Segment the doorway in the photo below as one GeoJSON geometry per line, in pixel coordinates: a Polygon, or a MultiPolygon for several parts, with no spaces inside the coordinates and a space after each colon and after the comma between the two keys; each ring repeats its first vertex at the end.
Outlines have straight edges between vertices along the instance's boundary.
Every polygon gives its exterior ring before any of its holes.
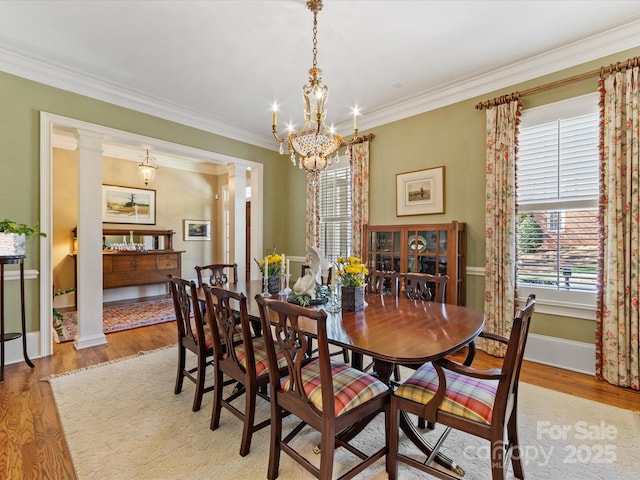
{"type": "MultiPolygon", "coordinates": [[[[79,206],[78,221],[79,231],[97,239],[94,246],[90,240],[78,259],[80,271],[101,271],[102,259],[102,228],[100,208],[101,202],[94,197],[91,192],[101,191],[102,176],[101,172],[103,151],[112,146],[145,147],[163,153],[165,157],[194,164],[218,164],[227,169],[231,166],[238,168],[251,168],[261,174],[255,177],[261,180],[252,190],[252,204],[260,213],[252,224],[252,243],[258,241],[255,251],[261,251],[262,214],[262,164],[139,135],[48,113],[41,111],[40,146],[40,193],[41,205],[40,224],[43,231],[52,231],[53,217],[52,198],[53,146],[78,149],[79,162],[86,162],[79,167],[79,206]],[[83,143],[77,139],[82,135],[88,136],[94,147],[89,151],[83,150],[83,143]],[[90,198],[90,203],[84,200],[90,198]]],[[[51,316],[52,304],[52,241],[47,237],[40,252],[40,321],[39,356],[52,355],[53,345],[51,316]]],[[[78,295],[78,311],[90,311],[94,305],[103,303],[102,281],[98,281],[93,285],[82,286],[86,296],[78,295]]],[[[82,339],[82,332],[75,343],[77,349],[106,343],[98,336],[82,339]]],[[[87,330],[102,333],[102,320],[101,315],[99,320],[94,320],[87,330]]],[[[245,225],[241,225],[242,231],[233,237],[242,242],[246,237],[245,225]]],[[[236,245],[236,251],[244,251],[241,245],[236,245]]]]}

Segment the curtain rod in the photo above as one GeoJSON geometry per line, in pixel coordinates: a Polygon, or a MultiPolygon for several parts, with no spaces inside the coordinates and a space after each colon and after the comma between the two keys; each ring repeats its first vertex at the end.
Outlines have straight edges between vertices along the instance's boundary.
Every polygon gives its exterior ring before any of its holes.
{"type": "Polygon", "coordinates": [[[366,141],[371,141],[376,136],[372,133],[367,135],[359,137],[358,137],[352,142],[349,143],[352,144],[362,143],[366,141]]]}
{"type": "Polygon", "coordinates": [[[603,76],[608,73],[618,72],[622,70],[640,66],[640,57],[635,57],[623,62],[619,62],[594,70],[556,81],[536,87],[531,88],[520,92],[516,92],[498,97],[478,103],[475,108],[479,110],[503,104],[511,101],[520,99],[521,97],[539,92],[585,79],[598,76],[603,76]]]}

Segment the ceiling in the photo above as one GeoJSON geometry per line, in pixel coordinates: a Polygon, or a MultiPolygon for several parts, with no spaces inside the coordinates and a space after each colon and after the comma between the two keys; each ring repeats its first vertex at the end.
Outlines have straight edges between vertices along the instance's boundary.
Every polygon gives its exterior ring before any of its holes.
{"type": "MultiPolygon", "coordinates": [[[[312,15],[303,0],[113,1],[1,0],[0,5],[0,70],[274,150],[278,147],[271,134],[271,103],[278,101],[280,130],[290,121],[299,129],[303,119],[302,86],[306,83],[312,62],[312,15]]],[[[335,124],[342,135],[349,135],[352,128],[351,111],[356,104],[361,112],[359,127],[364,130],[494,90],[640,45],[640,1],[478,1],[326,0],[318,18],[318,65],[330,90],[327,123],[335,124]]]]}

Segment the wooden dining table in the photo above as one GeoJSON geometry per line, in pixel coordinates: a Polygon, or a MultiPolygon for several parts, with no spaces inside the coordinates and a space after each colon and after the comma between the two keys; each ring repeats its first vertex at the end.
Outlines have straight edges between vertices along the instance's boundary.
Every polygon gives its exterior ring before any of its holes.
{"type": "MultiPolygon", "coordinates": [[[[343,311],[331,312],[328,304],[313,306],[309,308],[324,308],[327,313],[327,329],[328,341],[333,345],[347,348],[352,352],[353,366],[361,369],[363,354],[373,358],[375,372],[382,381],[388,384],[395,364],[420,365],[456,352],[472,342],[484,329],[484,314],[463,306],[413,300],[402,295],[395,297],[376,294],[366,295],[364,309],[356,312],[343,311]]],[[[248,297],[247,306],[249,315],[254,322],[259,321],[259,310],[254,296],[263,292],[263,282],[258,280],[225,284],[223,288],[243,293],[248,297]]],[[[419,449],[429,457],[432,448],[406,417],[401,416],[400,427],[419,449]]],[[[315,322],[310,320],[306,324],[303,319],[301,323],[303,329],[313,337],[316,333],[315,322]]],[[[435,459],[449,468],[455,467],[452,461],[442,456],[435,459]]],[[[284,296],[273,295],[272,298],[287,300],[284,296]]],[[[203,292],[198,292],[199,297],[203,299],[203,292]]]]}

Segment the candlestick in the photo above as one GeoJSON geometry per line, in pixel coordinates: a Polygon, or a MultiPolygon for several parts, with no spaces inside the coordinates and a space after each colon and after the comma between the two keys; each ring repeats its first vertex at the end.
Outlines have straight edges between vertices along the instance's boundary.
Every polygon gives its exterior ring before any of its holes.
{"type": "Polygon", "coordinates": [[[267,278],[268,276],[268,264],[269,264],[268,260],[268,256],[265,256],[264,261],[264,277],[267,278]]]}
{"type": "Polygon", "coordinates": [[[290,274],[290,261],[288,258],[286,261],[286,275],[289,276],[290,274]]]}

